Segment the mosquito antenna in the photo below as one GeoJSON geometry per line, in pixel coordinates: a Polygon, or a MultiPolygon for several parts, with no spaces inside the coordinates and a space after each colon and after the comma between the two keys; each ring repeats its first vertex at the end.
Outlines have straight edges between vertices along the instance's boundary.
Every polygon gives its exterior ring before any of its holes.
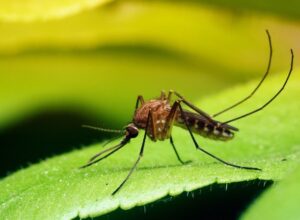
{"type": "Polygon", "coordinates": [[[108,129],[106,128],[96,127],[88,125],[82,125],[82,127],[91,129],[100,131],[104,132],[117,133],[122,133],[122,134],[126,131],[122,130],[108,129]]]}
{"type": "Polygon", "coordinates": [[[262,106],[257,109],[254,110],[238,117],[232,119],[222,123],[222,124],[226,124],[240,119],[246,117],[255,113],[263,109],[273,101],[283,90],[289,79],[293,69],[294,54],[292,49],[290,50],[291,54],[291,60],[290,69],[287,76],[285,81],[283,85],[277,93],[267,102],[262,106]]]}
{"type": "Polygon", "coordinates": [[[269,48],[269,58],[267,68],[265,73],[259,83],[255,88],[248,96],[232,105],[217,113],[212,116],[213,117],[219,116],[220,115],[232,109],[241,104],[253,96],[259,88],[264,81],[267,76],[269,73],[269,72],[271,65],[272,56],[273,52],[271,38],[270,34],[268,30],[266,30],[267,38],[268,36],[269,48]]]}

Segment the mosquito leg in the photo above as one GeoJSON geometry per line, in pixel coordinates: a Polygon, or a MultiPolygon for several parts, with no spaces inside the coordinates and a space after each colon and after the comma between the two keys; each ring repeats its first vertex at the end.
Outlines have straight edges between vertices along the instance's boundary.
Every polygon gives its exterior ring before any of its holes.
{"type": "MultiPolygon", "coordinates": [[[[120,143],[114,146],[107,149],[101,151],[89,159],[88,163],[80,167],[80,168],[84,168],[96,163],[109,156],[120,149],[124,146],[130,141],[131,137],[130,135],[126,135],[121,141],[120,143]],[[109,153],[101,158],[97,159],[99,157],[105,153],[108,152],[110,152],[109,153]]],[[[112,140],[108,141],[109,142],[110,142],[115,139],[114,137],[112,140]]]]}
{"type": "Polygon", "coordinates": [[[188,106],[195,111],[208,120],[208,121],[213,122],[215,121],[205,112],[194,105],[190,102],[186,100],[183,96],[178,93],[179,92],[174,91],[174,94],[178,97],[179,97],[182,102],[186,105],[188,106]]]}
{"type": "Polygon", "coordinates": [[[229,166],[242,169],[254,170],[258,170],[261,171],[261,169],[259,168],[243,166],[237,165],[227,162],[220,158],[212,154],[200,147],[196,141],[192,132],[188,124],[183,110],[180,104],[179,103],[179,108],[184,120],[186,126],[190,134],[195,146],[197,150],[199,150],[213,158],[229,166]]]}
{"type": "Polygon", "coordinates": [[[294,56],[293,50],[291,49],[290,51],[291,55],[290,68],[285,80],[282,86],[274,96],[270,99],[265,104],[258,108],[254,110],[242,115],[235,118],[234,118],[222,123],[222,124],[226,124],[240,119],[248,116],[260,111],[270,104],[284,89],[288,81],[293,70],[294,56]]]}
{"type": "Polygon", "coordinates": [[[176,100],[178,101],[175,101],[167,117],[163,130],[163,136],[165,137],[169,137],[171,136],[171,132],[175,119],[177,115],[179,103],[180,101],[176,100]]]}
{"type": "MultiPolygon", "coordinates": [[[[139,105],[140,104],[144,104],[145,100],[144,102],[144,99],[142,95],[139,95],[137,98],[135,106],[135,111],[138,109],[139,105]]],[[[133,117],[134,119],[134,114],[133,117]]]]}
{"type": "Polygon", "coordinates": [[[148,114],[146,126],[144,135],[140,151],[139,155],[136,161],[129,172],[125,179],[123,181],[115,190],[112,194],[113,195],[115,195],[122,187],[127,181],[137,166],[137,165],[142,157],[143,156],[144,148],[148,131],[149,127],[150,127],[149,124],[152,117],[152,114],[151,109],[148,114]]]}
{"type": "MultiPolygon", "coordinates": [[[[174,143],[173,139],[171,135],[171,132],[175,118],[177,117],[177,113],[179,109],[178,109],[180,101],[178,100],[176,101],[175,101],[167,117],[163,130],[163,136],[166,137],[170,137],[170,142],[176,155],[179,162],[183,164],[187,163],[188,162],[183,162],[178,153],[174,143]]],[[[170,97],[171,92],[170,90],[168,97],[169,95],[170,97]]]]}
{"type": "Polygon", "coordinates": [[[259,83],[258,84],[250,94],[246,97],[232,105],[223,110],[218,112],[213,115],[213,117],[215,117],[224,113],[232,109],[241,104],[252,97],[256,92],[264,81],[267,76],[269,73],[270,68],[272,59],[272,51],[273,53],[272,46],[271,37],[268,30],[266,30],[267,38],[268,36],[269,48],[269,58],[267,67],[266,71],[263,76],[259,83]]]}
{"type": "Polygon", "coordinates": [[[103,152],[101,152],[97,154],[93,157],[90,159],[88,163],[78,168],[85,168],[90,166],[108,157],[120,149],[124,146],[125,146],[126,143],[120,143],[120,144],[115,146],[102,151],[103,152]],[[111,152],[104,156],[96,160],[95,159],[101,155],[106,152],[109,152],[107,151],[111,151],[111,152]]]}
{"type": "Polygon", "coordinates": [[[163,89],[161,92],[160,100],[162,101],[166,99],[166,93],[163,89]]]}
{"type": "MultiPolygon", "coordinates": [[[[192,109],[198,113],[206,119],[213,124],[216,124],[216,121],[209,116],[209,115],[202,110],[197,107],[190,102],[188,101],[181,95],[175,91],[174,90],[174,94],[178,97],[179,97],[179,100],[192,109]]],[[[226,126],[230,129],[237,131],[238,131],[238,129],[234,127],[227,124],[227,122],[226,123],[227,125],[226,126]]],[[[221,123],[224,124],[225,124],[225,123],[221,123]]]]}
{"type": "Polygon", "coordinates": [[[181,164],[187,164],[191,162],[190,160],[188,161],[183,161],[179,155],[174,143],[172,136],[170,136],[170,142],[172,146],[178,160],[181,164]]]}
{"type": "Polygon", "coordinates": [[[135,111],[137,109],[140,103],[143,104],[144,104],[145,101],[144,100],[143,96],[139,95],[137,98],[135,107],[135,111]]]}
{"type": "Polygon", "coordinates": [[[119,147],[119,145],[115,146],[114,146],[101,151],[90,158],[88,162],[89,162],[89,163],[93,161],[97,158],[103,154],[112,150],[114,150],[114,149],[119,147]]]}
{"type": "Polygon", "coordinates": [[[168,100],[169,103],[171,100],[171,98],[174,92],[173,90],[170,90],[168,94],[167,100],[168,100]]]}
{"type": "Polygon", "coordinates": [[[113,137],[105,142],[102,146],[103,147],[107,146],[109,144],[117,139],[121,137],[121,135],[120,135],[113,137]]]}

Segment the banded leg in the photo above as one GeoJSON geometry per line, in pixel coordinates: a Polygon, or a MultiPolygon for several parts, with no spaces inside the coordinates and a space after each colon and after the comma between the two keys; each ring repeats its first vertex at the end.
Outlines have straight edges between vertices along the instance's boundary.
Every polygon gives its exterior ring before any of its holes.
{"type": "Polygon", "coordinates": [[[113,195],[115,195],[122,187],[127,181],[137,166],[139,162],[143,155],[144,149],[145,144],[148,131],[148,129],[152,126],[149,126],[151,122],[153,125],[153,119],[151,109],[148,114],[146,126],[144,135],[140,151],[139,155],[136,161],[130,170],[128,174],[124,180],[122,182],[115,190],[112,194],[113,195]]]}
{"type": "Polygon", "coordinates": [[[206,154],[222,163],[232,167],[238,168],[242,169],[255,170],[261,171],[261,169],[259,168],[243,166],[237,165],[227,162],[220,158],[212,154],[199,146],[188,124],[183,110],[180,104],[179,103],[179,108],[184,120],[184,122],[190,134],[194,144],[197,150],[199,150],[206,154]]]}

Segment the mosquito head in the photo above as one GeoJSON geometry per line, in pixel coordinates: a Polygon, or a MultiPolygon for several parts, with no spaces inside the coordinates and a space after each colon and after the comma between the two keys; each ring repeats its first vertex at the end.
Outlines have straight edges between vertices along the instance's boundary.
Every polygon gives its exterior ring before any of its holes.
{"type": "Polygon", "coordinates": [[[126,131],[125,133],[126,137],[130,138],[134,138],[138,136],[139,132],[139,129],[132,123],[130,124],[125,127],[125,131],[126,131]]]}

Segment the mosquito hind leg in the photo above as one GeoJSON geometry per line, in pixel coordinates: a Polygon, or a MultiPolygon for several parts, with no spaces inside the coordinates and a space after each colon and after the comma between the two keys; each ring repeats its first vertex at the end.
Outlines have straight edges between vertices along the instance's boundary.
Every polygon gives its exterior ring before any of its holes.
{"type": "Polygon", "coordinates": [[[133,172],[136,168],[139,162],[143,155],[144,149],[145,144],[148,131],[151,126],[149,126],[152,119],[152,114],[151,109],[148,114],[146,126],[144,135],[140,151],[139,155],[137,159],[134,164],[130,170],[128,174],[119,186],[113,191],[112,195],[115,195],[122,187],[127,181],[133,172]]]}
{"type": "Polygon", "coordinates": [[[184,122],[189,132],[195,146],[197,150],[199,150],[211,157],[226,165],[237,168],[243,169],[254,170],[261,171],[261,169],[259,168],[244,166],[242,166],[230,163],[231,162],[227,162],[220,158],[212,154],[199,146],[191,130],[191,129],[188,124],[183,110],[180,104],[179,103],[179,108],[184,120],[184,122]]]}
{"type": "Polygon", "coordinates": [[[174,90],[174,94],[179,98],[180,102],[182,102],[189,107],[198,113],[209,121],[213,121],[213,120],[207,113],[200,109],[196,106],[190,102],[185,99],[182,95],[175,91],[174,90]]]}
{"type": "Polygon", "coordinates": [[[212,115],[214,116],[211,117],[216,117],[236,107],[252,97],[260,87],[264,81],[267,76],[268,76],[271,65],[273,51],[272,46],[271,38],[270,34],[268,30],[266,30],[267,38],[268,36],[269,48],[269,58],[266,71],[265,72],[263,76],[258,84],[250,94],[241,100],[230,106],[212,115]]]}
{"type": "Polygon", "coordinates": [[[290,51],[291,55],[290,66],[290,68],[285,80],[282,86],[272,98],[270,99],[264,104],[258,108],[247,113],[234,118],[221,123],[224,124],[230,123],[232,122],[249,116],[264,109],[266,107],[277,98],[277,97],[284,89],[287,83],[288,82],[293,70],[294,58],[294,54],[292,48],[290,51]]]}

